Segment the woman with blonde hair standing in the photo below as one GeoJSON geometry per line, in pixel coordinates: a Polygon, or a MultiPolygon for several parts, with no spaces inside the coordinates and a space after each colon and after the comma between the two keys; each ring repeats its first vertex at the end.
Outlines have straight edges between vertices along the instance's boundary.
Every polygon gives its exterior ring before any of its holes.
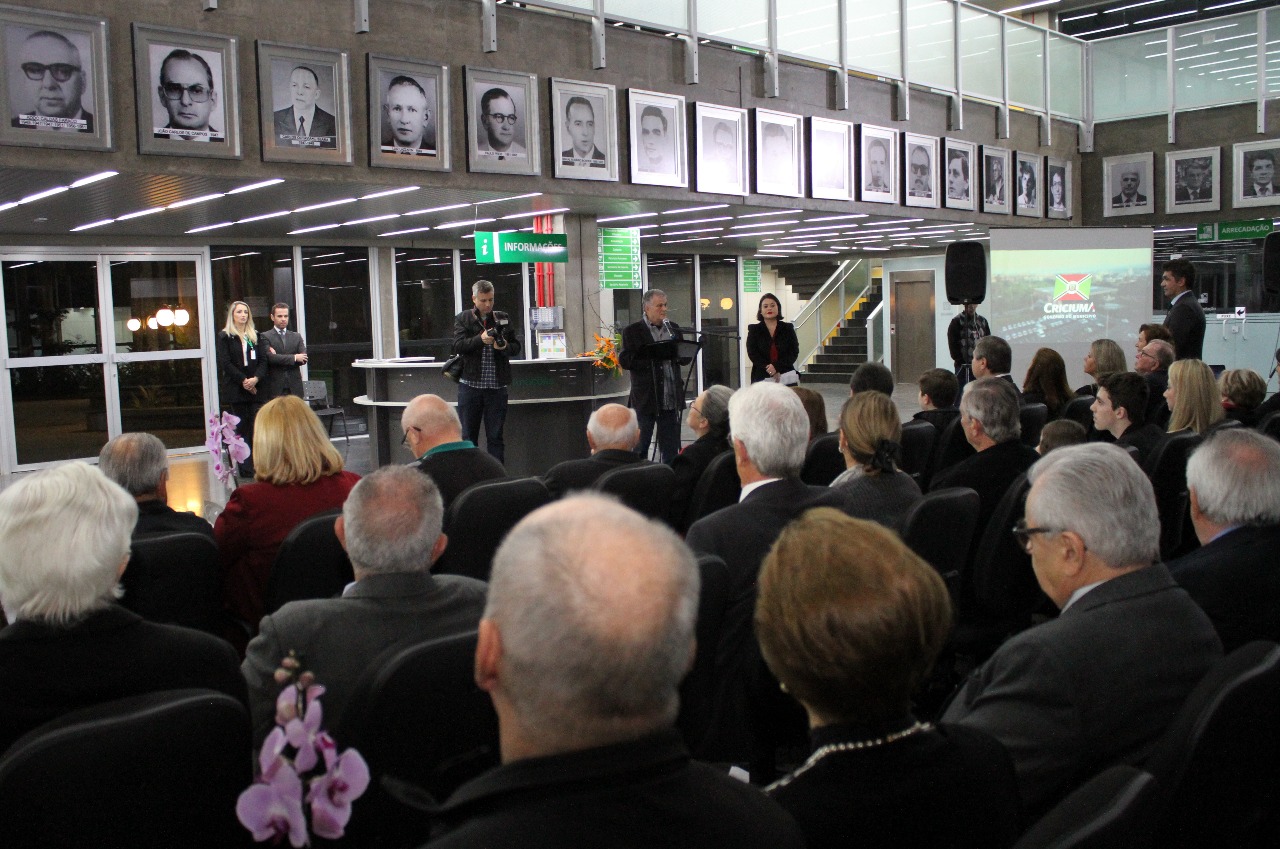
{"type": "MultiPolygon", "coordinates": [[[[258,351],[258,337],[248,305],[242,301],[233,301],[228,308],[224,328],[218,335],[215,346],[221,408],[240,418],[237,431],[252,450],[256,412],[262,402],[258,385],[265,385],[268,363],[265,351],[258,351]]],[[[241,476],[250,477],[254,474],[254,454],[241,466],[239,472],[241,476]]]]}
{"type": "Polygon", "coordinates": [[[1164,395],[1171,412],[1168,433],[1189,429],[1203,435],[1225,417],[1219,391],[1210,367],[1200,360],[1194,359],[1176,360],[1169,368],[1168,386],[1164,395]]]}

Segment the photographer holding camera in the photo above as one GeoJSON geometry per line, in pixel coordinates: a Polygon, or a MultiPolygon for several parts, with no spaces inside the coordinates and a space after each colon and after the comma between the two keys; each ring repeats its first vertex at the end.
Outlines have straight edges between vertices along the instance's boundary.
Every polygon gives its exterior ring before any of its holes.
{"type": "Polygon", "coordinates": [[[484,423],[487,452],[500,462],[504,460],[503,428],[508,404],[508,387],[511,382],[510,359],[520,357],[521,345],[507,313],[494,310],[494,285],[486,280],[477,280],[472,287],[474,308],[459,313],[455,319],[453,352],[462,356],[464,363],[458,389],[458,411],[464,438],[478,445],[481,419],[484,423]]]}

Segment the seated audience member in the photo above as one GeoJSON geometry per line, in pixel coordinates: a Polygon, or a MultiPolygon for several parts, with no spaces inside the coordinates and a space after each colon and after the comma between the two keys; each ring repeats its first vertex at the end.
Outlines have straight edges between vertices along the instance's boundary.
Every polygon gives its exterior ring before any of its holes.
{"type": "Polygon", "coordinates": [[[1141,324],[1139,329],[1135,346],[1136,351],[1140,352],[1152,341],[1161,340],[1167,342],[1172,346],[1173,337],[1168,328],[1160,324],[1141,324]]]}
{"type": "Polygon", "coordinates": [[[338,598],[295,601],[262,618],[259,634],[251,641],[241,669],[248,684],[255,739],[259,743],[273,727],[280,686],[272,676],[290,651],[295,651],[303,669],[312,672],[325,688],[324,707],[326,727],[335,729],[358,680],[381,653],[395,645],[405,646],[476,629],[485,603],[485,583],[457,575],[432,576],[429,569],[447,546],[442,532],[443,504],[434,481],[404,465],[379,468],[354,485],[344,505],[334,530],[352,562],[355,579],[338,598]]]}
{"type": "Polygon", "coordinates": [[[1177,360],[1170,366],[1168,387],[1163,395],[1171,412],[1167,431],[1171,433],[1189,429],[1203,435],[1224,418],[1225,414],[1221,403],[1221,397],[1210,367],[1198,359],[1177,360]]]}
{"type": "Polygon", "coordinates": [[[1060,419],[1055,421],[1047,423],[1041,431],[1039,444],[1037,448],[1038,453],[1042,456],[1055,449],[1072,445],[1084,444],[1087,439],[1087,431],[1080,423],[1070,419],[1060,419]]]}
{"type": "MultiPolygon", "coordinates": [[[[677,688],[692,658],[699,580],[694,558],[670,530],[608,499],[584,494],[540,508],[516,526],[497,551],[476,653],[475,682],[490,694],[499,720],[502,766],[461,786],[437,813],[446,829],[432,847],[644,847],[697,848],[721,846],[774,849],[804,846],[795,823],[759,790],[691,759],[674,727],[678,704],[677,688]]],[[[800,403],[782,386],[766,381],[751,386],[772,386],[800,403]]]]}
{"type": "Polygon", "coordinates": [[[256,419],[253,449],[256,482],[236,488],[213,526],[223,570],[224,604],[229,612],[255,632],[262,613],[270,571],[281,543],[298,523],[314,514],[340,507],[360,477],[343,469],[343,460],[306,402],[294,395],[276,397],[261,408],[256,419]]]}
{"type": "Polygon", "coordinates": [[[108,478],[121,486],[134,497],[138,507],[138,517],[133,535],[181,532],[197,532],[213,538],[213,529],[209,523],[195,513],[174,510],[167,505],[168,462],[165,446],[156,436],[146,433],[124,433],[110,440],[102,449],[99,456],[99,468],[108,478]]]}
{"type": "Polygon", "coordinates": [[[825,400],[821,394],[811,389],[800,386],[790,386],[791,390],[800,398],[810,422],[809,435],[810,442],[817,436],[826,434],[829,430],[826,413],[825,400]]]}
{"type": "MultiPolygon", "coordinates": [[[[1254,413],[1256,421],[1260,424],[1269,414],[1280,410],[1280,392],[1278,392],[1263,402],[1255,409],[1254,413]]],[[[1280,367],[1280,349],[1277,353],[1276,367],[1280,367]]]]}
{"type": "Polygon", "coordinates": [[[935,368],[923,372],[918,379],[918,399],[921,409],[912,418],[932,423],[940,433],[945,427],[958,416],[959,412],[955,405],[959,392],[958,381],[954,373],[945,369],[935,368]]]}
{"type": "Polygon", "coordinates": [[[852,375],[850,382],[850,396],[865,391],[878,391],[892,398],[895,382],[891,371],[880,363],[867,362],[859,365],[852,375]]]}
{"type": "Polygon", "coordinates": [[[1175,360],[1174,348],[1169,341],[1157,338],[1148,343],[1138,354],[1135,360],[1135,371],[1143,375],[1148,385],[1149,391],[1147,413],[1147,421],[1163,428],[1167,427],[1170,411],[1164,399],[1164,394],[1168,386],[1169,368],[1175,360]]]}
{"type": "Polygon", "coordinates": [[[1090,395],[1097,396],[1098,382],[1103,375],[1127,371],[1128,369],[1124,353],[1120,346],[1113,340],[1104,338],[1093,341],[1084,359],[1084,373],[1094,381],[1077,389],[1076,396],[1090,395]]]}
{"type": "Polygon", "coordinates": [[[636,454],[634,449],[641,436],[636,411],[619,404],[607,404],[592,412],[585,431],[591,457],[565,461],[552,466],[543,479],[552,495],[557,498],[569,491],[589,488],[605,473],[623,466],[651,462],[636,454]]]}
{"type": "Polygon", "coordinates": [[[1103,376],[1099,385],[1098,393],[1091,408],[1095,429],[1110,433],[1120,448],[1135,447],[1138,451],[1138,464],[1144,465],[1157,445],[1161,442],[1166,434],[1162,429],[1145,421],[1148,387],[1144,378],[1134,372],[1119,372],[1103,376]]]}
{"type": "Polygon", "coordinates": [[[896,466],[901,452],[901,427],[897,408],[890,398],[879,393],[866,392],[849,397],[842,409],[839,428],[839,443],[847,468],[830,486],[844,497],[841,507],[851,517],[874,521],[898,531],[907,513],[922,497],[919,487],[911,477],[896,466]]]}
{"type": "Polygon", "coordinates": [[[507,477],[505,468],[500,461],[462,437],[461,424],[455,408],[435,395],[423,394],[411,400],[402,415],[401,422],[406,444],[416,460],[412,465],[422,472],[431,476],[439,490],[446,509],[463,490],[475,483],[507,477]]]}
{"type": "Polygon", "coordinates": [[[1024,809],[1033,820],[1086,780],[1115,763],[1140,765],[1192,690],[1223,652],[1211,622],[1157,560],[1160,530],[1154,494],[1148,477],[1117,446],[1091,444],[1057,449],[1033,466],[1025,517],[1015,533],[1029,552],[1039,585],[1061,611],[1058,617],[1013,636],[967,680],[943,715],[943,720],[985,731],[1003,743],[1014,759],[1024,809]]]}
{"type": "Polygon", "coordinates": [[[987,336],[976,343],[970,369],[975,379],[985,377],[997,378],[1006,381],[1013,387],[1019,406],[1023,403],[1021,394],[1011,374],[1012,352],[1007,340],[997,336],[987,336]]]}
{"type": "Polygon", "coordinates": [[[734,391],[729,388],[718,384],[707,388],[690,406],[686,423],[695,435],[695,440],[684,447],[671,463],[676,479],[669,516],[673,527],[683,532],[687,529],[685,519],[699,479],[714,458],[730,450],[728,405],[734,391]]]}
{"type": "Polygon", "coordinates": [[[1067,379],[1065,364],[1060,354],[1051,348],[1040,348],[1036,352],[1028,369],[1022,389],[1023,395],[1022,404],[1044,403],[1048,409],[1048,420],[1058,419],[1074,396],[1067,379]]]}
{"type": "Polygon", "coordinates": [[[131,496],[96,469],[81,462],[72,462],[20,477],[0,494],[0,596],[9,625],[0,631],[0,753],[26,733],[71,711],[130,696],[181,688],[210,688],[246,702],[245,688],[233,649],[217,637],[190,629],[149,622],[115,603],[119,579],[129,559],[131,536],[139,510],[131,496]]]}
{"type": "Polygon", "coordinates": [[[1280,445],[1270,438],[1241,427],[1214,433],[1192,454],[1187,467],[1191,519],[1201,547],[1168,564],[1174,578],[1208,614],[1228,652],[1252,640],[1280,641],[1280,569],[1276,560],[1280,547],[1280,445]]]}
{"type": "Polygon", "coordinates": [[[810,511],[785,529],[763,564],[755,620],[756,631],[767,666],[808,713],[813,753],[801,767],[766,789],[798,822],[811,849],[862,846],[895,847],[1008,847],[1019,832],[1019,803],[1012,761],[1001,745],[985,733],[958,726],[937,726],[917,720],[911,711],[911,696],[924,680],[949,635],[952,622],[950,596],[940,576],[888,530],[826,508],[810,511]]]}
{"type": "Polygon", "coordinates": [[[1247,427],[1252,427],[1257,424],[1256,411],[1266,396],[1266,381],[1256,372],[1250,369],[1229,369],[1223,371],[1217,380],[1225,417],[1238,422],[1247,427]]]}

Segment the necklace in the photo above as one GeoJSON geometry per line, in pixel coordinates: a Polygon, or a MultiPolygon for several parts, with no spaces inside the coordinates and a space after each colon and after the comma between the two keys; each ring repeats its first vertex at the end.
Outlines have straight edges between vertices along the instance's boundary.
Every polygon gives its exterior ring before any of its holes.
{"type": "Polygon", "coordinates": [[[882,737],[865,740],[827,744],[814,751],[802,766],[789,775],[782,778],[768,787],[766,791],[777,789],[785,786],[810,769],[824,758],[831,754],[877,748],[920,733],[931,731],[934,727],[932,723],[917,721],[911,726],[902,730],[888,734],[882,737]]]}

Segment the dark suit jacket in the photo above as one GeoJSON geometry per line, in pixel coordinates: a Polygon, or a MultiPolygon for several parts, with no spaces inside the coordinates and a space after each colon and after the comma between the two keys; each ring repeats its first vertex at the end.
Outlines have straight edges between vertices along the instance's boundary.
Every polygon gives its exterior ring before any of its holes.
{"type": "MultiPolygon", "coordinates": [[[[1248,181],[1244,188],[1242,195],[1246,197],[1255,197],[1259,196],[1257,186],[1250,181],[1248,181]]],[[[1280,194],[1280,187],[1273,183],[1271,187],[1271,191],[1272,195],[1280,194]]]]}
{"type": "Polygon", "coordinates": [[[17,621],[0,631],[0,753],[27,732],[72,711],[129,696],[182,688],[207,688],[223,692],[247,704],[245,683],[239,672],[236,654],[229,644],[209,634],[185,628],[149,622],[113,602],[70,625],[57,626],[31,621],[17,621]]]}
{"type": "Polygon", "coordinates": [[[1201,359],[1206,325],[1204,313],[1194,292],[1189,292],[1180,297],[1167,313],[1163,325],[1168,328],[1173,336],[1176,359],[1201,359]]]}
{"type": "Polygon", "coordinates": [[[1175,202],[1203,202],[1213,200],[1213,194],[1211,189],[1203,188],[1199,190],[1196,198],[1192,198],[1188,187],[1178,184],[1175,188],[1175,202]]]}
{"type": "Polygon", "coordinates": [[[426,572],[367,575],[349,588],[341,597],[290,602],[261,620],[260,633],[250,642],[242,668],[248,687],[255,742],[260,743],[273,726],[276,699],[282,687],[271,676],[290,650],[296,651],[305,669],[313,672],[326,691],[322,699],[325,729],[336,729],[355,685],[374,660],[394,645],[402,647],[476,629],[485,605],[486,584],[473,578],[451,575],[433,576],[426,572]]]}
{"type": "Polygon", "coordinates": [[[1277,566],[1277,557],[1280,550],[1280,526],[1245,527],[1236,529],[1169,563],[1168,567],[1175,580],[1183,587],[1208,615],[1228,652],[1252,640],[1280,641],[1280,570],[1277,566]]]}
{"type": "Polygon", "coordinates": [[[1130,446],[1137,447],[1139,454],[1138,461],[1140,465],[1144,466],[1158,444],[1164,439],[1167,434],[1160,426],[1152,423],[1146,423],[1139,428],[1129,427],[1115,443],[1124,449],[1130,446]]]}
{"type": "MultiPolygon", "coordinates": [[[[747,355],[752,364],[750,382],[764,380],[767,376],[765,369],[770,362],[771,337],[763,321],[748,326],[746,345],[747,355]]],[[[776,339],[778,350],[778,360],[774,367],[780,373],[795,370],[795,362],[799,355],[799,343],[792,322],[779,321],[776,330],[776,339]]]]}
{"type": "MultiPolygon", "coordinates": [[[[1111,205],[1114,207],[1124,207],[1126,202],[1122,194],[1117,194],[1111,198],[1111,205]]],[[[1130,205],[1145,205],[1147,202],[1147,196],[1137,193],[1130,205]]]]}
{"type": "Polygon", "coordinates": [[[676,483],[672,494],[669,517],[671,524],[680,531],[687,531],[686,515],[699,479],[713,459],[722,453],[732,449],[727,439],[707,434],[684,447],[671,463],[676,479],[676,483]]]}
{"type": "Polygon", "coordinates": [[[664,371],[660,366],[661,361],[678,358],[678,343],[684,338],[676,322],[668,322],[673,339],[675,344],[655,344],[645,318],[626,326],[622,334],[622,342],[619,361],[621,367],[631,372],[631,385],[629,405],[642,414],[658,415],[664,380],[664,371]]]}
{"type": "Polygon", "coordinates": [[[949,487],[967,487],[975,490],[980,496],[980,508],[974,544],[980,538],[997,504],[1013,481],[1039,459],[1038,452],[1015,439],[994,445],[986,450],[977,453],[938,473],[930,483],[929,490],[934,491],[949,487]]]}
{"type": "Polygon", "coordinates": [[[266,349],[261,344],[261,335],[258,344],[248,351],[249,359],[245,357],[246,351],[239,338],[224,331],[218,334],[215,343],[215,349],[219,380],[219,397],[222,405],[262,402],[266,400],[266,380],[268,365],[265,353],[266,349]],[[259,379],[257,395],[250,393],[243,388],[243,380],[255,376],[259,379]]]}
{"type": "Polygon", "coordinates": [[[599,477],[611,470],[638,462],[648,462],[631,450],[613,449],[603,449],[586,458],[564,461],[553,466],[543,478],[553,497],[558,498],[573,490],[589,489],[599,477]]]}
{"type": "Polygon", "coordinates": [[[1168,369],[1160,369],[1143,375],[1147,383],[1149,392],[1146,413],[1146,422],[1162,427],[1167,427],[1168,420],[1171,414],[1163,396],[1168,386],[1168,369]]]}
{"type": "Polygon", "coordinates": [[[294,360],[294,355],[306,352],[306,344],[301,334],[289,330],[285,331],[283,343],[274,327],[259,335],[260,344],[264,351],[268,366],[266,393],[261,400],[266,401],[284,394],[290,394],[301,398],[304,393],[303,383],[301,375],[301,365],[294,360]]]}
{"type": "MultiPolygon", "coordinates": [[[[307,137],[319,140],[317,147],[321,149],[335,149],[337,141],[336,117],[317,106],[314,111],[312,125],[305,128],[307,137]]],[[[274,132],[278,143],[293,146],[287,141],[281,141],[281,136],[297,136],[298,121],[292,106],[274,112],[274,132]]]]}
{"type": "Polygon", "coordinates": [[[412,464],[421,471],[429,475],[439,489],[446,509],[461,492],[473,484],[507,477],[507,472],[502,463],[487,453],[473,446],[434,453],[419,459],[412,464]]]}
{"type": "Polygon", "coordinates": [[[1089,777],[1116,763],[1140,765],[1192,690],[1223,652],[1210,621],[1160,564],[1107,580],[1068,607],[1059,617],[1013,636],[964,683],[942,719],[984,731],[1003,743],[1014,759],[1025,810],[1034,819],[1089,777]]]}
{"type": "Polygon", "coordinates": [[[194,513],[174,510],[165,503],[157,500],[138,502],[138,517],[132,536],[151,534],[181,532],[197,532],[213,538],[213,529],[210,523],[194,513]]]}
{"type": "Polygon", "coordinates": [[[922,410],[913,415],[913,420],[922,420],[934,425],[940,435],[943,429],[960,415],[959,408],[953,408],[922,410]]]}
{"type": "MultiPolygon", "coordinates": [[[[455,318],[453,337],[453,353],[462,355],[464,361],[462,379],[477,382],[481,377],[483,350],[485,346],[481,339],[486,327],[482,323],[475,308],[460,312],[455,318]]],[[[501,328],[499,335],[508,344],[502,351],[495,348],[493,352],[495,375],[499,386],[508,386],[511,381],[510,360],[520,358],[521,344],[516,332],[515,324],[504,311],[492,310],[488,321],[491,329],[501,328]]]]}

